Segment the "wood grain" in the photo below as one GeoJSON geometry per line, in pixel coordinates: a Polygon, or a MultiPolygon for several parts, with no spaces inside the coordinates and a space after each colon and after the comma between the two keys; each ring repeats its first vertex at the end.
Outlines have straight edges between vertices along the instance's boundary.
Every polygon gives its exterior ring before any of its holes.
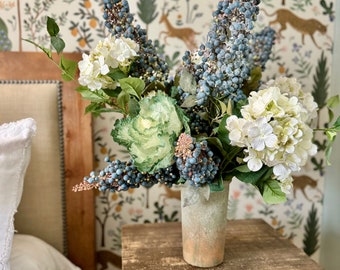
{"type": "MultiPolygon", "coordinates": [[[[79,266],[84,270],[91,270],[95,269],[95,225],[94,202],[94,192],[82,192],[76,193],[72,192],[72,187],[82,181],[84,175],[87,175],[93,168],[93,162],[92,127],[90,115],[84,115],[84,110],[87,103],[82,100],[80,96],[75,90],[77,86],[77,82],[63,82],[63,111],[64,133],[66,181],[66,204],[67,226],[68,258],[73,262],[79,266]]],[[[0,52],[0,79],[13,80],[57,80],[61,81],[61,72],[43,53],[29,52],[0,52]]],[[[78,53],[64,53],[66,59],[79,60],[82,56],[78,53]]],[[[58,55],[52,56],[58,60],[58,55]]]]}
{"type": "MultiPolygon", "coordinates": [[[[224,263],[213,268],[204,268],[204,269],[253,270],[273,270],[277,269],[284,270],[318,270],[322,269],[316,262],[311,259],[300,249],[295,246],[288,240],[283,238],[271,227],[262,220],[258,219],[250,220],[237,220],[229,221],[227,225],[227,230],[224,263]]],[[[126,225],[122,226],[122,260],[123,270],[175,270],[179,269],[184,270],[202,269],[188,265],[182,257],[181,223],[159,223],[157,224],[148,224],[126,225]]]]}

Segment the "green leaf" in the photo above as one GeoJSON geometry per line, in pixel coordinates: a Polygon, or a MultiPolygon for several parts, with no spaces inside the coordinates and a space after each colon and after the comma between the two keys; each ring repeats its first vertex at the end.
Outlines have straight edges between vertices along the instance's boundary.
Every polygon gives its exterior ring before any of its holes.
{"type": "Polygon", "coordinates": [[[337,134],[337,132],[332,130],[326,130],[326,134],[329,141],[333,142],[337,134]]]}
{"type": "Polygon", "coordinates": [[[145,86],[145,88],[141,94],[145,94],[144,95],[148,93],[149,92],[154,91],[158,91],[158,90],[162,91],[166,93],[166,89],[167,90],[164,85],[165,84],[163,84],[158,81],[154,81],[150,83],[145,86]]]}
{"type": "Polygon", "coordinates": [[[251,76],[249,80],[245,81],[243,88],[244,93],[248,96],[250,92],[255,90],[258,89],[262,75],[262,72],[261,67],[256,67],[251,70],[251,76]]]}
{"type": "Polygon", "coordinates": [[[115,88],[117,89],[102,89],[105,94],[110,97],[117,98],[121,91],[121,89],[119,88],[115,88]]]}
{"type": "Polygon", "coordinates": [[[139,104],[137,100],[135,99],[130,99],[128,105],[128,113],[130,117],[134,117],[138,115],[139,111],[139,104]]]}
{"type": "Polygon", "coordinates": [[[227,105],[223,102],[219,100],[218,101],[219,105],[221,109],[220,115],[224,115],[226,114],[228,109],[227,105]]]}
{"type": "Polygon", "coordinates": [[[90,103],[85,109],[85,113],[95,113],[95,111],[97,111],[99,106],[101,106],[97,103],[90,103]]]}
{"type": "Polygon", "coordinates": [[[177,106],[175,106],[175,107],[177,114],[183,125],[185,133],[191,134],[190,133],[189,119],[181,108],[177,106]]]}
{"type": "Polygon", "coordinates": [[[330,97],[327,101],[327,107],[333,109],[337,107],[340,103],[340,100],[339,95],[337,95],[330,97]]]}
{"type": "MultiPolygon", "coordinates": [[[[144,81],[138,78],[134,78],[130,77],[128,78],[120,79],[119,82],[123,92],[126,94],[132,95],[140,99],[141,97],[142,92],[144,91],[145,85],[144,81]]],[[[126,98],[125,96],[124,99],[126,98]]]]}
{"type": "Polygon", "coordinates": [[[58,25],[54,19],[48,16],[47,17],[47,30],[49,34],[51,37],[56,36],[59,32],[60,30],[58,25]]]}
{"type": "Polygon", "coordinates": [[[112,80],[117,81],[124,78],[127,78],[127,75],[118,68],[115,69],[111,72],[110,72],[107,74],[112,80]]]}
{"type": "Polygon", "coordinates": [[[195,106],[196,104],[196,97],[192,95],[189,95],[184,101],[181,105],[181,107],[185,108],[189,108],[195,106]]]}
{"type": "Polygon", "coordinates": [[[219,177],[217,182],[211,183],[209,184],[210,190],[210,192],[219,192],[224,190],[224,185],[222,177],[219,177]]]}
{"type": "Polygon", "coordinates": [[[330,122],[333,120],[334,116],[334,112],[330,109],[328,109],[328,113],[329,121],[330,122]]]}
{"type": "Polygon", "coordinates": [[[218,137],[222,143],[225,148],[230,145],[229,132],[226,127],[226,124],[227,118],[230,116],[226,115],[225,115],[222,119],[219,125],[218,130],[218,137]]]}
{"type": "Polygon", "coordinates": [[[268,204],[277,204],[282,203],[286,201],[286,194],[283,192],[282,191],[280,186],[277,180],[269,180],[264,183],[263,194],[262,194],[264,201],[268,204]]]}
{"type": "Polygon", "coordinates": [[[336,129],[338,132],[340,129],[340,116],[338,116],[338,117],[334,123],[332,128],[336,129]]]}
{"type": "Polygon", "coordinates": [[[83,98],[92,102],[99,102],[97,103],[104,102],[105,100],[105,99],[100,93],[96,91],[92,91],[87,88],[88,87],[81,86],[76,89],[79,92],[83,98]]]}
{"type": "Polygon", "coordinates": [[[246,165],[242,165],[235,168],[236,170],[243,173],[247,173],[251,172],[247,165],[245,164],[246,165]]]}
{"type": "Polygon", "coordinates": [[[120,108],[124,111],[126,111],[126,108],[129,103],[130,97],[131,96],[127,93],[123,91],[118,95],[117,102],[120,108]]]}
{"type": "Polygon", "coordinates": [[[72,60],[67,59],[62,56],[60,60],[60,64],[59,64],[62,71],[62,77],[65,81],[69,81],[75,79],[76,72],[77,70],[77,62],[72,60]]]}
{"type": "Polygon", "coordinates": [[[54,47],[58,54],[62,52],[65,47],[65,42],[60,37],[56,36],[51,36],[51,45],[54,47]]]}
{"type": "Polygon", "coordinates": [[[269,174],[270,176],[272,172],[272,168],[271,168],[264,166],[260,169],[260,170],[255,172],[251,171],[239,171],[241,168],[235,173],[235,177],[239,179],[240,181],[251,184],[256,185],[260,182],[261,182],[265,181],[269,174]]]}
{"type": "Polygon", "coordinates": [[[193,75],[185,69],[184,68],[180,77],[179,84],[183,90],[183,91],[188,93],[192,95],[196,94],[197,83],[196,82],[193,75]]]}
{"type": "Polygon", "coordinates": [[[207,137],[209,138],[205,138],[209,144],[211,146],[215,147],[220,152],[222,156],[226,156],[227,154],[223,147],[223,145],[221,141],[220,142],[219,138],[215,137],[207,137]]]}
{"type": "Polygon", "coordinates": [[[326,163],[329,167],[331,165],[331,161],[330,160],[332,152],[332,142],[328,142],[325,150],[326,163]]]}
{"type": "Polygon", "coordinates": [[[340,99],[338,95],[332,97],[327,100],[327,106],[328,110],[329,122],[332,122],[334,117],[334,114],[333,109],[335,109],[340,103],[340,99]]]}

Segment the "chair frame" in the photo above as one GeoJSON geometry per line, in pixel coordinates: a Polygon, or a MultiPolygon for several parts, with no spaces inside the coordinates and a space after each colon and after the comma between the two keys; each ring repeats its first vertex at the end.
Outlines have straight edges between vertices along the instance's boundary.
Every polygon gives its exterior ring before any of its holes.
{"type": "MultiPolygon", "coordinates": [[[[91,270],[95,269],[95,208],[94,191],[90,191],[74,193],[72,187],[82,181],[83,177],[93,170],[93,160],[92,155],[93,151],[92,136],[92,120],[91,115],[84,115],[85,108],[87,104],[74,89],[78,86],[76,81],[62,82],[62,96],[64,132],[65,162],[65,186],[66,192],[65,196],[66,212],[66,234],[68,254],[68,258],[74,263],[84,270],[91,270]]],[[[0,52],[0,80],[55,80],[62,81],[60,70],[48,58],[44,53],[36,52],[0,52]]],[[[81,53],[64,53],[65,58],[78,61],[81,57],[81,53]]],[[[58,61],[60,57],[54,53],[53,57],[58,61]]]]}

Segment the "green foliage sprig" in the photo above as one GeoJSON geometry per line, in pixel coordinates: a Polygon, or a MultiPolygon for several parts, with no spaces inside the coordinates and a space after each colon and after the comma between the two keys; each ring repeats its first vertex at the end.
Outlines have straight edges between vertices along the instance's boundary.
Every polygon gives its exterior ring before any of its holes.
{"type": "Polygon", "coordinates": [[[75,79],[77,68],[77,62],[67,59],[63,57],[62,53],[65,47],[65,43],[63,39],[59,35],[60,30],[58,25],[53,18],[47,16],[47,31],[50,37],[50,41],[51,45],[56,51],[58,55],[62,54],[61,55],[59,63],[58,63],[53,59],[52,50],[44,47],[28,39],[22,39],[32,44],[43,51],[61,71],[62,73],[62,78],[66,81],[76,80],[75,79]]]}

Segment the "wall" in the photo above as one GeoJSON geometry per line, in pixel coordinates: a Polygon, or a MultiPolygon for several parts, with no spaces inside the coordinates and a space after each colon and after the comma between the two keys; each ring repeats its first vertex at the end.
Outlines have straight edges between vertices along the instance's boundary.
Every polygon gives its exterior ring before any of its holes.
{"type": "MultiPolygon", "coordinates": [[[[327,171],[324,194],[323,221],[321,237],[321,252],[320,263],[328,270],[334,270],[339,269],[340,263],[340,258],[339,254],[340,248],[340,209],[339,211],[340,200],[339,191],[340,193],[339,169],[337,165],[340,164],[340,142],[338,139],[333,150],[332,164],[336,166],[329,167],[327,171]]],[[[339,93],[340,78],[339,76],[340,64],[340,16],[336,17],[334,36],[334,51],[333,56],[332,79],[331,83],[332,89],[332,93],[337,94],[339,93]]],[[[340,1],[336,1],[336,14],[340,14],[340,1]]]]}
{"type": "MultiPolygon", "coordinates": [[[[319,262],[320,248],[320,230],[325,228],[326,239],[325,250],[333,249],[332,239],[336,223],[334,211],[331,207],[335,196],[334,189],[340,190],[334,176],[339,172],[335,165],[326,175],[326,197],[324,198],[325,162],[321,151],[296,177],[294,190],[285,204],[273,206],[264,204],[257,191],[251,187],[236,181],[232,183],[229,200],[229,211],[228,215],[230,219],[253,218],[262,218],[281,234],[303,249],[315,260],[319,262]],[[322,213],[325,208],[324,225],[322,221],[322,213]]],[[[282,8],[290,10],[292,14],[284,16],[271,26],[278,31],[283,25],[288,27],[282,31],[282,36],[277,38],[271,60],[268,64],[264,80],[283,75],[297,77],[306,91],[315,92],[320,97],[330,96],[329,87],[319,84],[322,78],[330,79],[332,59],[334,14],[334,1],[288,0],[284,1],[270,0],[263,0],[261,4],[262,11],[258,19],[258,28],[265,26],[276,19],[275,13],[282,8]],[[323,34],[317,28],[327,24],[327,32],[323,34]],[[293,28],[290,23],[298,21],[297,28],[293,28]],[[311,33],[306,35],[303,40],[303,32],[311,33]]],[[[47,37],[44,28],[45,15],[55,17],[59,23],[63,37],[67,42],[66,51],[87,50],[93,48],[98,40],[107,34],[102,19],[101,0],[87,0],[83,1],[69,0],[30,0],[0,0],[0,28],[1,32],[0,37],[4,42],[0,44],[0,50],[9,49],[15,51],[29,51],[37,49],[20,38],[29,38],[48,47],[47,37]]],[[[179,190],[156,186],[149,189],[142,188],[123,193],[97,194],[97,248],[99,253],[103,250],[111,251],[111,255],[98,262],[104,264],[106,260],[110,261],[110,269],[114,269],[120,258],[120,225],[128,223],[180,221],[179,190]]],[[[197,44],[203,41],[209,28],[210,15],[218,1],[182,0],[168,0],[168,6],[164,6],[165,1],[146,0],[130,1],[131,10],[142,26],[149,30],[149,37],[154,40],[159,39],[161,46],[160,52],[167,58],[169,64],[174,67],[180,63],[182,53],[194,44],[185,44],[182,38],[165,38],[166,26],[159,22],[163,9],[168,10],[174,8],[167,18],[175,28],[188,27],[195,30],[194,38],[197,44]],[[143,15],[147,15],[153,11],[151,7],[155,7],[153,20],[147,24],[142,20],[143,15]]],[[[116,115],[108,114],[95,119],[93,128],[95,141],[95,150],[96,170],[105,166],[104,159],[108,154],[111,158],[127,159],[126,151],[113,143],[109,133],[116,115]]],[[[317,124],[322,125],[328,118],[324,107],[320,112],[321,119],[317,124]]],[[[322,263],[329,263],[334,258],[324,255],[322,263]]],[[[322,146],[322,136],[317,138],[322,146]]],[[[336,78],[335,67],[332,77],[336,78]]]]}

